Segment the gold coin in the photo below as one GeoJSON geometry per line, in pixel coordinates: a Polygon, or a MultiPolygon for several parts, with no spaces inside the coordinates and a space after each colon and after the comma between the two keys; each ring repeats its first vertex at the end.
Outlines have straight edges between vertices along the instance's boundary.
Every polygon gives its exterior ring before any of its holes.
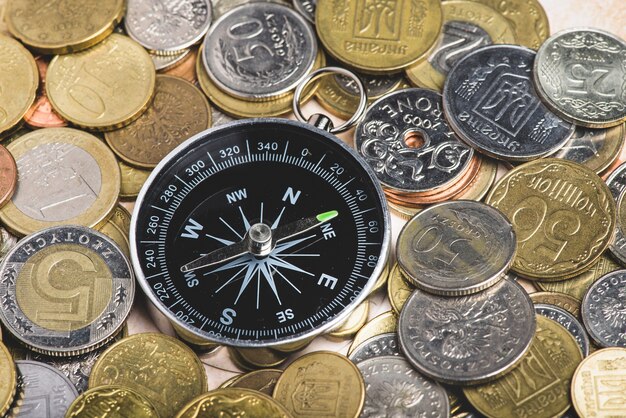
{"type": "Polygon", "coordinates": [[[229,347],[229,352],[234,359],[233,359],[243,370],[253,370],[261,368],[272,368],[278,366],[287,360],[288,355],[269,348],[233,348],[229,347]]]}
{"type": "Polygon", "coordinates": [[[396,262],[391,272],[388,282],[387,292],[390,303],[395,313],[399,314],[402,308],[415,289],[415,287],[406,280],[398,264],[396,262]]]}
{"type": "Polygon", "coordinates": [[[328,337],[338,339],[348,339],[353,337],[366,323],[369,315],[370,303],[368,299],[366,299],[352,311],[346,319],[335,327],[328,331],[326,335],[328,337]]]}
{"type": "Polygon", "coordinates": [[[537,329],[529,350],[514,369],[492,382],[477,386],[464,388],[464,394],[472,405],[481,413],[490,418],[513,417],[523,417],[544,418],[559,417],[571,407],[569,395],[570,383],[576,369],[584,357],[574,337],[563,326],[552,320],[537,314],[537,329]]]}
{"type": "Polygon", "coordinates": [[[294,417],[313,416],[320,418],[355,418],[359,416],[364,403],[365,393],[365,385],[359,369],[346,357],[331,351],[317,351],[303,356],[297,359],[286,368],[276,384],[273,397],[284,406],[294,417]],[[323,401],[312,402],[310,397],[314,394],[323,394],[323,401]]]}
{"type": "Polygon", "coordinates": [[[536,292],[529,295],[534,304],[549,304],[557,306],[567,311],[576,317],[580,319],[580,306],[581,302],[569,295],[556,292],[536,292]]]}
{"type": "Polygon", "coordinates": [[[0,210],[0,220],[12,231],[20,235],[25,235],[48,227],[67,224],[80,225],[96,228],[106,222],[117,202],[120,189],[120,172],[115,156],[105,144],[93,135],[72,128],[48,128],[34,131],[22,136],[6,147],[15,158],[18,170],[18,187],[10,202],[0,210]]]}
{"type": "Polygon", "coordinates": [[[384,1],[356,0],[352,1],[318,0],[316,12],[316,27],[318,36],[326,49],[335,59],[351,67],[371,73],[391,72],[402,69],[415,62],[428,52],[438,38],[442,24],[442,8],[440,0],[404,1],[400,0],[384,1]]]}
{"type": "Polygon", "coordinates": [[[151,170],[140,169],[129,165],[122,161],[118,161],[121,174],[121,180],[120,199],[127,200],[132,200],[136,198],[143,185],[151,174],[151,170]]]}
{"type": "MultiPolygon", "coordinates": [[[[214,84],[208,75],[201,61],[199,58],[196,62],[196,70],[200,87],[214,105],[227,114],[236,118],[244,118],[269,117],[283,115],[292,111],[292,105],[294,94],[292,92],[275,99],[264,101],[247,101],[240,98],[233,97],[222,91],[214,84]]],[[[313,96],[318,84],[311,84],[311,88],[306,89],[303,95],[302,103],[308,102],[313,96]]],[[[325,66],[325,58],[322,52],[319,51],[313,66],[314,70],[325,66]]],[[[203,51],[200,47],[199,56],[202,56],[203,51]]]]}
{"type": "Polygon", "coordinates": [[[412,65],[405,70],[408,78],[417,86],[441,92],[448,73],[455,63],[467,54],[480,47],[492,44],[516,44],[516,39],[513,31],[507,20],[495,10],[479,3],[467,0],[451,0],[442,3],[443,13],[443,26],[436,45],[428,57],[412,65]]]}
{"type": "Polygon", "coordinates": [[[7,412],[11,405],[16,391],[16,368],[13,359],[6,346],[0,341],[0,416],[3,416],[7,412]]]}
{"type": "Polygon", "coordinates": [[[46,94],[55,110],[65,119],[80,127],[102,131],[120,128],[133,122],[147,109],[154,91],[156,75],[154,65],[145,49],[128,37],[118,34],[113,34],[97,45],[80,53],[57,56],[51,61],[47,71],[46,84],[46,94]]]}
{"type": "Polygon", "coordinates": [[[106,235],[115,242],[126,257],[130,259],[130,245],[129,241],[130,225],[131,216],[125,208],[118,204],[114,209],[111,217],[104,225],[99,228],[99,231],[106,235]]]}
{"type": "Polygon", "coordinates": [[[618,264],[613,261],[609,255],[605,253],[599,259],[590,269],[576,276],[566,280],[545,282],[541,281],[534,282],[538,289],[548,292],[557,292],[566,294],[580,301],[591,284],[606,274],[621,268],[618,264]]]}
{"type": "Polygon", "coordinates": [[[289,412],[280,404],[270,397],[258,391],[241,388],[221,388],[206,393],[196,398],[183,407],[175,416],[177,418],[212,418],[225,417],[258,418],[291,418],[289,412]]]}
{"type": "Polygon", "coordinates": [[[139,418],[159,418],[158,412],[145,396],[127,387],[114,385],[108,385],[91,389],[85,392],[75,399],[66,412],[65,418],[124,418],[128,417],[139,418]]]}
{"type": "Polygon", "coordinates": [[[296,352],[308,346],[315,338],[315,336],[303,340],[290,343],[283,344],[273,347],[274,350],[284,353],[291,353],[296,352]]]}
{"type": "Polygon", "coordinates": [[[174,338],[158,333],[144,333],[132,335],[114,344],[103,353],[93,367],[89,381],[90,388],[107,385],[116,385],[125,386],[145,396],[154,406],[161,417],[171,417],[188,402],[207,390],[207,381],[203,365],[191,349],[174,338]]]}
{"type": "MultiPolygon", "coordinates": [[[[231,386],[234,381],[235,381],[241,376],[246,375],[244,374],[237,374],[223,382],[219,387],[220,388],[227,388],[231,386]]],[[[254,373],[254,371],[252,372],[248,372],[250,373],[254,373]]]]}
{"type": "Polygon", "coordinates": [[[114,152],[123,160],[131,165],[150,169],[155,167],[168,153],[185,140],[211,126],[211,109],[207,100],[200,90],[189,82],[180,78],[161,74],[156,76],[156,84],[153,102],[148,108],[136,121],[121,129],[105,133],[105,140],[114,152]]]}
{"type": "Polygon", "coordinates": [[[487,203],[503,212],[512,222],[517,239],[518,247],[512,270],[524,277],[535,280],[560,280],[580,274],[591,266],[605,250],[612,240],[616,224],[616,207],[610,191],[605,182],[590,169],[570,161],[548,158],[525,163],[508,172],[496,185],[487,198],[487,203]]]}
{"type": "Polygon", "coordinates": [[[549,21],[545,11],[538,0],[473,0],[490,7],[494,9],[504,16],[509,22],[515,33],[516,40],[518,44],[537,50],[550,35],[549,21]]]}
{"type": "Polygon", "coordinates": [[[235,376],[232,381],[230,381],[227,387],[233,387],[249,389],[258,391],[270,396],[272,396],[275,386],[283,371],[279,369],[265,369],[253,371],[242,375],[235,376]]]}
{"type": "Polygon", "coordinates": [[[575,371],[571,387],[571,396],[575,410],[581,418],[626,418],[626,348],[611,347],[599,350],[585,358],[575,371]]]}
{"type": "Polygon", "coordinates": [[[390,310],[382,313],[374,318],[363,326],[355,336],[353,341],[348,350],[348,356],[352,353],[355,348],[365,341],[374,336],[386,333],[395,333],[397,329],[398,318],[394,312],[390,310]]]}
{"type": "Polygon", "coordinates": [[[370,293],[371,294],[386,286],[388,278],[390,271],[389,263],[385,263],[385,267],[376,281],[370,293]]]}
{"type": "Polygon", "coordinates": [[[0,85],[3,91],[0,95],[0,133],[7,132],[19,127],[23,117],[34,102],[39,82],[39,76],[36,62],[30,52],[14,39],[0,35],[0,55],[3,61],[0,71],[0,85]]]}
{"type": "Polygon", "coordinates": [[[213,342],[210,342],[200,338],[175,323],[170,321],[170,323],[174,329],[176,335],[187,343],[196,351],[205,353],[214,351],[221,347],[220,345],[213,342]]]}

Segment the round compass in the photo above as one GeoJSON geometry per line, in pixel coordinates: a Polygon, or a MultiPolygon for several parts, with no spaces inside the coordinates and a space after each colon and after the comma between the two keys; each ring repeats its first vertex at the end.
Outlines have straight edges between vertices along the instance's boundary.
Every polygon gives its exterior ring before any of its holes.
{"type": "Polygon", "coordinates": [[[301,340],[320,333],[345,318],[366,296],[386,264],[390,237],[389,217],[382,191],[373,172],[354,152],[331,134],[306,124],[282,119],[264,119],[237,122],[204,132],[185,142],[166,157],[153,172],[138,197],[131,230],[132,259],[140,285],[158,309],[177,325],[202,339],[239,347],[274,346],[301,340]]]}

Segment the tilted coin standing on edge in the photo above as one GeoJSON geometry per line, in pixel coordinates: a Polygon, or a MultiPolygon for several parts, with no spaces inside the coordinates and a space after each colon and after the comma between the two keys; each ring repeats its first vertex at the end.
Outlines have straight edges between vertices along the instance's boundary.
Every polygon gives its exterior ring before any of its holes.
{"type": "Polygon", "coordinates": [[[104,405],[107,410],[107,418],[124,418],[130,416],[134,418],[159,418],[160,416],[155,408],[146,397],[124,386],[118,386],[108,385],[91,389],[81,395],[75,400],[67,411],[66,418],[82,418],[88,416],[100,416],[104,405]]]}
{"type": "Polygon", "coordinates": [[[398,338],[397,333],[385,333],[374,336],[354,348],[348,357],[353,363],[358,363],[371,358],[382,356],[403,356],[398,345],[398,338]]]}
{"type": "Polygon", "coordinates": [[[513,45],[491,45],[477,50],[460,59],[449,73],[444,86],[443,95],[444,110],[450,125],[460,138],[481,152],[494,158],[513,161],[527,161],[543,157],[557,151],[564,144],[568,141],[574,130],[574,125],[561,119],[544,106],[535,91],[532,79],[533,62],[535,58],[535,52],[527,48],[513,45]]]}
{"type": "Polygon", "coordinates": [[[591,285],[584,297],[581,304],[581,314],[583,322],[592,340],[601,347],[626,347],[626,270],[619,270],[607,274],[591,285]]]}
{"type": "Polygon", "coordinates": [[[483,203],[461,200],[437,204],[422,211],[405,224],[398,237],[396,245],[396,258],[400,267],[410,282],[421,289],[434,294],[453,296],[465,295],[479,292],[493,285],[502,279],[513,262],[517,247],[516,236],[510,221],[498,210],[483,203]]]}
{"type": "Polygon", "coordinates": [[[271,397],[258,391],[243,388],[227,387],[213,390],[199,396],[181,408],[175,416],[177,418],[207,418],[237,416],[249,418],[291,418],[291,414],[286,410],[284,406],[271,397]]]}
{"type": "Polygon", "coordinates": [[[584,357],[586,357],[589,353],[590,342],[585,329],[575,316],[565,310],[554,305],[546,304],[535,304],[535,312],[540,315],[544,316],[562,325],[575,339],[579,346],[584,357]]]}
{"type": "Polygon", "coordinates": [[[626,52],[626,42],[614,35],[597,29],[587,28],[574,28],[564,30],[553,35],[547,39],[538,51],[534,66],[534,78],[538,94],[553,111],[563,118],[579,125],[595,128],[603,128],[617,125],[626,121],[626,67],[624,63],[626,52]]]}
{"type": "Polygon", "coordinates": [[[5,301],[0,307],[0,319],[6,328],[22,343],[34,351],[51,356],[68,356],[81,354],[96,349],[110,340],[119,332],[130,311],[134,297],[135,285],[133,272],[128,260],[112,240],[99,232],[80,226],[59,226],[46,229],[25,237],[7,255],[0,266],[3,280],[0,284],[0,293],[5,301]]]}
{"type": "Polygon", "coordinates": [[[445,383],[466,385],[483,383],[496,379],[516,366],[529,348],[535,331],[535,314],[532,302],[523,288],[512,280],[506,278],[486,290],[469,296],[453,297],[436,296],[417,289],[408,300],[400,315],[398,329],[400,345],[409,362],[419,371],[434,379],[445,383]]]}

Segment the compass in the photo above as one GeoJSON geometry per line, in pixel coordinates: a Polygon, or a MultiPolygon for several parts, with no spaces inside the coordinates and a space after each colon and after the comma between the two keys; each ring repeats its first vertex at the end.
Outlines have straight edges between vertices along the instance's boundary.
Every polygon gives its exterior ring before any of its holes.
{"type": "Polygon", "coordinates": [[[386,264],[390,238],[389,217],[383,193],[373,172],[355,152],[331,134],[308,124],[282,119],[259,119],[236,122],[206,131],[181,144],[156,167],[138,197],[131,229],[131,254],[138,281],[154,305],[176,325],[203,340],[239,347],[277,346],[306,339],[332,327],[348,315],[367,295],[386,264]]]}

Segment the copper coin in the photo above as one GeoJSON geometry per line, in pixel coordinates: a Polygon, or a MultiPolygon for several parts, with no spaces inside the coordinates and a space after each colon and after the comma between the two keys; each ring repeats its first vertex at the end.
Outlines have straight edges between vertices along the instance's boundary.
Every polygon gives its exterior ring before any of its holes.
{"type": "Polygon", "coordinates": [[[45,93],[45,83],[47,68],[49,63],[49,59],[42,56],[35,58],[38,69],[40,80],[39,88],[38,88],[36,100],[23,117],[27,124],[33,127],[42,128],[63,127],[67,126],[67,122],[58,115],[53,109],[45,93]]]}
{"type": "Polygon", "coordinates": [[[178,77],[182,78],[194,84],[197,83],[196,62],[198,54],[198,48],[193,48],[187,56],[174,66],[165,70],[160,72],[160,73],[178,77]]]}
{"type": "Polygon", "coordinates": [[[17,170],[16,163],[12,155],[4,146],[0,145],[0,207],[4,206],[12,197],[17,185],[17,170]]]}

